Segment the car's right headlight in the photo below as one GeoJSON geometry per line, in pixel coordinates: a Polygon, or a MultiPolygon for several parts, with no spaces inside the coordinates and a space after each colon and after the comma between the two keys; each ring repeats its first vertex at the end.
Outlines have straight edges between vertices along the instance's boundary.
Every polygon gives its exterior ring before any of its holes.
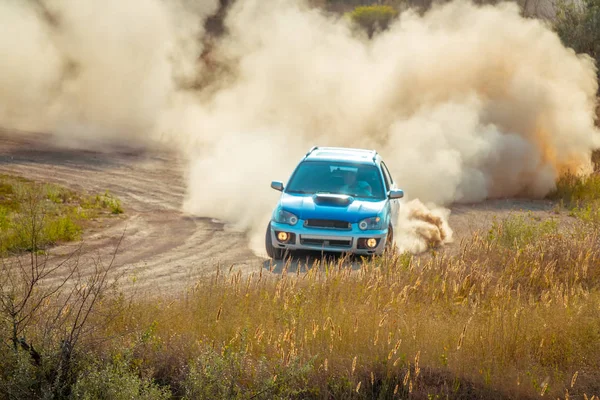
{"type": "Polygon", "coordinates": [[[298,217],[294,214],[290,212],[284,210],[280,208],[277,208],[273,214],[273,221],[279,223],[285,224],[294,225],[298,222],[298,217]]]}
{"type": "Polygon", "coordinates": [[[361,220],[358,225],[360,230],[379,230],[383,229],[383,221],[380,217],[376,216],[378,217],[372,217],[361,220]]]}

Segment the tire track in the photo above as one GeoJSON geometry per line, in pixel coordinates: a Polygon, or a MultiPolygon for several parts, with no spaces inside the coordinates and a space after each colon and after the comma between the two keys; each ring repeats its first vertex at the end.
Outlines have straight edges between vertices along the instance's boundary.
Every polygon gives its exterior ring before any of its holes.
{"type": "MultiPolygon", "coordinates": [[[[103,193],[107,190],[119,197],[125,211],[124,215],[113,219],[103,227],[86,233],[83,238],[87,251],[98,255],[107,261],[121,236],[125,232],[115,263],[118,270],[126,268],[131,282],[135,276],[135,287],[146,294],[157,294],[167,291],[177,291],[194,284],[196,280],[216,272],[217,265],[232,265],[246,273],[263,267],[264,259],[255,256],[248,248],[245,236],[241,233],[229,230],[222,224],[214,222],[211,218],[186,215],[180,211],[185,192],[182,163],[175,154],[162,150],[133,151],[126,149],[97,152],[61,149],[53,146],[49,135],[32,135],[9,136],[0,132],[0,173],[21,175],[34,180],[57,183],[75,190],[82,190],[93,193],[103,193]]],[[[59,254],[71,250],[74,245],[64,245],[54,250],[59,254]]]]}

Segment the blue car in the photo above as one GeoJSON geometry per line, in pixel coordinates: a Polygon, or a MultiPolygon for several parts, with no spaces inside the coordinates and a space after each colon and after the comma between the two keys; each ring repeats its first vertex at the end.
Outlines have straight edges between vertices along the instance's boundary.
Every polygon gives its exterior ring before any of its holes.
{"type": "Polygon", "coordinates": [[[393,245],[393,235],[401,200],[405,193],[396,187],[392,177],[381,156],[374,150],[314,146],[302,159],[293,172],[286,186],[281,181],[272,181],[271,188],[282,192],[267,228],[265,240],[267,254],[274,259],[281,259],[285,255],[297,250],[313,250],[327,252],[348,253],[360,255],[379,255],[393,245]]]}

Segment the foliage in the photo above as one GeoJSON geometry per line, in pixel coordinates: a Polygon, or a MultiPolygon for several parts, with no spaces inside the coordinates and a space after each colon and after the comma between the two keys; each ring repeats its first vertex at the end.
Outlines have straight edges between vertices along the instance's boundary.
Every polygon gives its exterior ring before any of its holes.
{"type": "Polygon", "coordinates": [[[302,363],[295,359],[284,365],[271,367],[266,359],[251,359],[246,352],[242,351],[244,342],[251,343],[244,337],[241,349],[237,344],[224,348],[222,352],[217,352],[211,349],[204,349],[199,356],[191,361],[183,383],[184,399],[241,398],[252,397],[258,399],[284,399],[310,396],[309,375],[313,371],[313,366],[310,362],[302,363]]]}
{"type": "Polygon", "coordinates": [[[559,201],[568,206],[577,206],[584,202],[600,200],[600,175],[596,173],[589,175],[577,175],[570,173],[566,173],[559,177],[554,191],[548,195],[548,198],[559,201]]]}
{"type": "Polygon", "coordinates": [[[527,246],[539,240],[557,233],[558,229],[557,221],[553,219],[549,219],[541,220],[532,216],[531,212],[529,215],[513,215],[500,222],[495,218],[488,233],[488,240],[494,241],[503,246],[510,247],[517,249],[527,246]]]}
{"type": "Polygon", "coordinates": [[[376,32],[380,30],[384,30],[388,28],[394,18],[398,15],[398,11],[394,7],[383,5],[372,5],[368,6],[359,6],[349,13],[350,19],[364,29],[365,29],[370,37],[376,32]]]}
{"type": "Polygon", "coordinates": [[[560,177],[556,185],[556,188],[548,197],[559,202],[559,209],[566,208],[570,216],[574,217],[586,224],[592,229],[596,229],[600,228],[600,174],[596,172],[590,175],[585,175],[565,174],[560,177]]]}
{"type": "Polygon", "coordinates": [[[123,209],[121,205],[120,200],[107,191],[102,195],[96,195],[96,203],[99,204],[102,208],[106,208],[110,209],[113,214],[119,214],[123,213],[123,209]]]}
{"type": "Polygon", "coordinates": [[[595,60],[597,66],[600,66],[600,0],[583,0],[579,2],[563,0],[558,2],[556,17],[554,25],[557,33],[565,45],[572,48],[578,53],[585,53],[595,60]]]}
{"type": "MultiPolygon", "coordinates": [[[[52,257],[51,244],[77,239],[82,229],[81,223],[86,217],[81,211],[82,198],[76,193],[55,185],[42,185],[16,177],[0,176],[0,224],[2,228],[0,236],[0,345],[3,349],[0,365],[0,398],[24,399],[67,398],[76,379],[81,342],[89,336],[88,326],[92,318],[101,325],[109,316],[95,316],[95,308],[109,291],[114,289],[118,276],[112,276],[113,257],[107,265],[100,260],[92,260],[84,267],[80,261],[83,251],[82,243],[71,252],[52,257]]],[[[114,308],[113,315],[119,311],[114,308]]]]}
{"type": "Polygon", "coordinates": [[[600,199],[592,202],[587,202],[582,205],[574,207],[570,210],[570,215],[577,218],[583,222],[590,225],[593,229],[600,227],[600,199]]]}
{"type": "Polygon", "coordinates": [[[172,396],[167,388],[162,388],[155,384],[151,379],[141,377],[134,371],[122,360],[117,360],[112,363],[97,363],[82,371],[76,383],[73,388],[72,398],[79,400],[91,400],[100,399],[123,400],[135,399],[146,400],[155,400],[170,399],[172,396]]]}
{"type": "Polygon", "coordinates": [[[84,226],[85,221],[95,218],[103,214],[107,210],[114,214],[119,214],[123,212],[120,200],[107,191],[104,195],[86,196],[58,185],[37,183],[20,177],[5,175],[0,175],[0,253],[31,251],[42,251],[53,245],[80,239],[84,226]],[[35,237],[30,236],[35,231],[35,237]]]}

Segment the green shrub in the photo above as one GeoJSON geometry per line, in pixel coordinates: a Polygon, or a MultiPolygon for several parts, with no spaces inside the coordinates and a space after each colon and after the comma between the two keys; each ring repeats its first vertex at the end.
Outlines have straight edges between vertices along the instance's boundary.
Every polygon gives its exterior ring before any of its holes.
{"type": "Polygon", "coordinates": [[[119,214],[123,213],[123,209],[121,205],[120,200],[115,197],[106,190],[104,195],[100,195],[96,197],[96,201],[100,204],[102,208],[106,208],[110,209],[113,214],[119,214]]]}
{"type": "Polygon", "coordinates": [[[8,229],[9,225],[9,220],[8,215],[9,217],[9,211],[7,208],[0,205],[0,231],[4,232],[8,229]]]}
{"type": "Polygon", "coordinates": [[[370,38],[376,31],[387,29],[393,19],[397,16],[398,12],[397,10],[390,6],[378,5],[373,5],[369,6],[362,6],[356,7],[349,15],[350,19],[367,31],[370,38]]]}
{"type": "Polygon", "coordinates": [[[265,358],[255,359],[247,353],[247,349],[230,347],[221,352],[207,349],[198,357],[190,362],[188,366],[188,372],[183,383],[184,399],[246,398],[269,399],[308,398],[315,389],[310,387],[309,380],[314,367],[311,361],[304,363],[297,359],[290,360],[289,365],[271,365],[265,358]]]}
{"type": "Polygon", "coordinates": [[[568,173],[562,175],[557,182],[555,190],[547,196],[548,198],[560,201],[566,205],[572,207],[579,206],[582,202],[600,200],[600,175],[595,174],[591,175],[577,175],[568,173]]]}
{"type": "Polygon", "coordinates": [[[596,200],[598,201],[588,202],[582,205],[574,207],[570,210],[569,215],[579,219],[580,220],[593,228],[597,228],[600,227],[600,201],[596,200]]]}
{"type": "Polygon", "coordinates": [[[171,395],[168,388],[162,388],[157,385],[149,378],[142,378],[128,367],[123,361],[114,363],[91,367],[81,373],[77,381],[73,387],[72,398],[75,399],[94,400],[99,399],[122,400],[138,399],[143,400],[170,399],[171,395]]]}
{"type": "MultiPolygon", "coordinates": [[[[41,384],[40,374],[36,367],[32,364],[30,355],[26,352],[21,350],[17,351],[9,351],[8,347],[4,347],[2,353],[0,360],[0,398],[5,399],[32,399],[37,397],[41,384]]],[[[2,338],[9,337],[8,331],[2,338]]],[[[6,346],[5,343],[1,345],[6,346]]]]}
{"type": "MultiPolygon", "coordinates": [[[[569,215],[578,219],[590,227],[594,229],[600,228],[600,175],[595,173],[591,175],[581,176],[570,174],[565,174],[561,176],[557,182],[556,189],[548,195],[548,198],[559,201],[558,209],[564,209],[568,210],[569,215]]],[[[594,164],[598,165],[597,156],[593,157],[594,164]]]]}
{"type": "Polygon", "coordinates": [[[233,398],[241,397],[244,390],[240,385],[240,377],[243,372],[243,360],[240,354],[236,353],[226,352],[222,355],[213,351],[207,351],[207,352],[191,362],[189,366],[189,371],[183,384],[185,392],[185,399],[233,398]]]}
{"type": "Polygon", "coordinates": [[[9,195],[13,193],[13,189],[11,184],[7,182],[3,181],[0,181],[0,196],[9,195]]]}
{"type": "Polygon", "coordinates": [[[120,214],[124,212],[119,199],[107,191],[103,195],[89,196],[81,196],[72,190],[53,184],[41,184],[16,176],[0,175],[0,254],[7,252],[34,251],[44,250],[47,246],[80,239],[84,221],[104,214],[108,211],[112,214],[120,214]]]}
{"type": "Polygon", "coordinates": [[[71,214],[65,215],[54,218],[45,226],[45,237],[48,243],[55,243],[63,241],[73,241],[79,239],[82,232],[82,228],[75,220],[71,214]]]}
{"type": "Polygon", "coordinates": [[[45,185],[45,190],[47,198],[54,203],[58,204],[62,204],[69,203],[78,199],[76,193],[68,189],[56,185],[50,184],[45,185]]]}
{"type": "Polygon", "coordinates": [[[488,233],[488,240],[499,243],[503,246],[508,247],[521,248],[537,241],[546,236],[554,234],[558,231],[558,225],[556,221],[552,219],[542,220],[538,220],[530,215],[514,215],[508,217],[499,223],[495,218],[488,233]]]}
{"type": "Polygon", "coordinates": [[[10,179],[9,177],[4,175],[0,175],[0,206],[8,209],[13,211],[18,209],[18,204],[15,200],[15,191],[19,189],[23,185],[10,179]]]}

